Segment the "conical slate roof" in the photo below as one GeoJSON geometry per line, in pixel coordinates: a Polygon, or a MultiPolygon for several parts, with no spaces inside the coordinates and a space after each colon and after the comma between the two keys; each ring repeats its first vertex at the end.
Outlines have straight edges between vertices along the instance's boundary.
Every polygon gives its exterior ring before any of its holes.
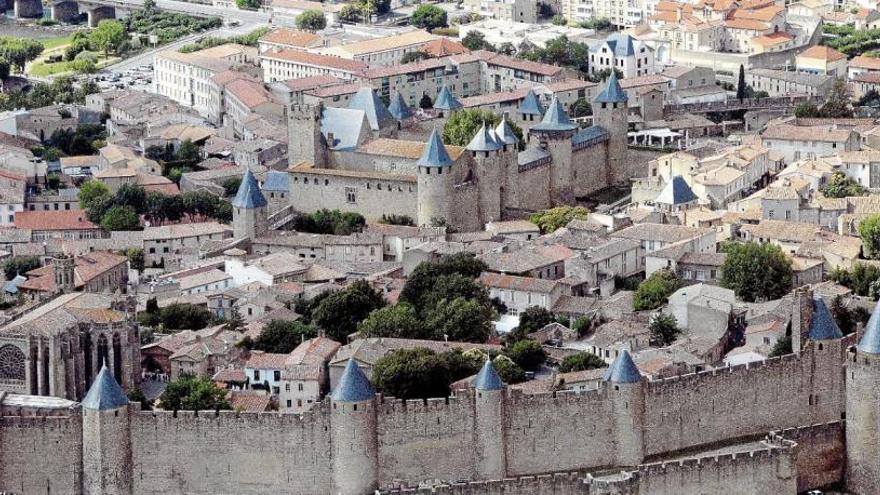
{"type": "Polygon", "coordinates": [[[544,115],[544,109],[533,90],[529,89],[526,95],[518,108],[519,113],[527,115],[544,115]]]}
{"type": "Polygon", "coordinates": [[[614,383],[638,383],[641,379],[641,374],[627,350],[623,350],[617,357],[605,373],[604,380],[614,383]]]}
{"type": "Polygon", "coordinates": [[[482,391],[500,390],[504,388],[504,385],[501,379],[497,373],[491,360],[487,359],[477,376],[474,382],[474,389],[482,391]]]}
{"type": "Polygon", "coordinates": [[[246,169],[236,195],[232,202],[232,205],[239,208],[244,208],[248,209],[259,208],[267,206],[267,202],[261,191],[256,179],[250,169],[246,169]]]}
{"type": "Polygon", "coordinates": [[[813,340],[824,340],[837,339],[843,336],[829,309],[827,307],[825,303],[820,297],[815,297],[813,305],[813,313],[809,328],[809,338],[813,340]]]}
{"type": "Polygon", "coordinates": [[[540,123],[532,128],[532,130],[545,131],[568,131],[576,129],[576,125],[572,124],[557,97],[554,96],[540,123]]]}
{"type": "Polygon", "coordinates": [[[512,145],[518,144],[519,141],[512,129],[508,124],[505,116],[503,116],[501,121],[495,129],[495,133],[499,141],[500,142],[505,144],[512,145]]]}
{"type": "Polygon", "coordinates": [[[391,115],[398,120],[404,120],[412,116],[412,112],[402,97],[399,92],[395,91],[391,97],[388,109],[391,115]]]}
{"type": "Polygon", "coordinates": [[[880,354],[880,302],[875,307],[873,312],[865,327],[863,335],[858,344],[857,349],[861,352],[872,354],[880,354]]]}
{"type": "Polygon", "coordinates": [[[480,128],[466,147],[470,151],[496,151],[503,148],[503,145],[495,141],[489,130],[488,131],[484,122],[480,128]]]}
{"type": "Polygon", "coordinates": [[[675,175],[672,179],[662,190],[655,200],[658,203],[672,205],[676,205],[688,203],[697,199],[697,197],[682,176],[675,175]]]}
{"type": "Polygon", "coordinates": [[[436,127],[432,132],[421,156],[416,163],[418,166],[433,167],[447,167],[452,165],[453,161],[449,155],[436,127]]]}
{"type": "Polygon", "coordinates": [[[350,100],[348,108],[363,111],[372,130],[376,131],[389,125],[393,125],[395,119],[379,98],[375,93],[372,88],[366,87],[358,90],[354,97],[350,100]]]}
{"type": "Polygon", "coordinates": [[[603,103],[623,103],[627,102],[628,98],[626,94],[622,89],[619,83],[615,72],[613,70],[610,75],[605,89],[595,98],[594,102],[603,103]]]}
{"type": "Polygon", "coordinates": [[[444,84],[434,103],[433,108],[439,110],[453,111],[462,108],[462,105],[449,90],[444,84]]]}
{"type": "Polygon", "coordinates": [[[112,374],[104,364],[92,384],[86,396],[81,403],[83,408],[95,410],[107,410],[116,409],[128,405],[129,401],[119,385],[114,378],[112,374]]]}
{"type": "Polygon", "coordinates": [[[370,400],[374,398],[375,392],[367,377],[356,363],[354,359],[349,359],[348,363],[339,382],[331,395],[332,401],[343,402],[358,402],[370,400]]]}

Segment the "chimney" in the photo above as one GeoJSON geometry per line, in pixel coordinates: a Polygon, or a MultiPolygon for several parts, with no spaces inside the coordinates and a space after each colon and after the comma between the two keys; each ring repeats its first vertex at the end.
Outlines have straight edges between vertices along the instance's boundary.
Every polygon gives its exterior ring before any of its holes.
{"type": "Polygon", "coordinates": [[[683,6],[679,4],[679,5],[676,6],[676,21],[679,22],[682,20],[683,12],[683,6]]]}

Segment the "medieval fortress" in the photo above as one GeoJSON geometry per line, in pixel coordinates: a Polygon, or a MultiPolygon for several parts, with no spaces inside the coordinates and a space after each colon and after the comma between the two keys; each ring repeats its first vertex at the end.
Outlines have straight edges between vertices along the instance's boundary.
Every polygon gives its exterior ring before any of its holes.
{"type": "Polygon", "coordinates": [[[792,320],[793,354],[761,362],[657,380],[642,378],[627,352],[620,355],[594,390],[529,396],[509,391],[488,362],[469,389],[448,398],[405,402],[377,395],[353,360],[334,391],[320,406],[305,414],[143,411],[127,400],[112,374],[105,368],[97,375],[83,403],[21,394],[0,395],[0,492],[28,494],[248,494],[281,493],[310,494],[424,493],[585,494],[791,494],[817,487],[844,484],[851,493],[872,494],[880,484],[880,327],[880,304],[859,336],[842,337],[825,305],[799,290],[792,320]],[[431,489],[417,487],[424,482],[445,483],[431,489]]]}

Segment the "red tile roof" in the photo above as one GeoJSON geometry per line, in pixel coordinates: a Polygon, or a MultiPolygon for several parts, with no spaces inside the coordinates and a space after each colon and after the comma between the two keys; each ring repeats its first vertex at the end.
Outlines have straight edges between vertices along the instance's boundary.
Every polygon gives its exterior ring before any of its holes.
{"type": "Polygon", "coordinates": [[[422,46],[422,50],[424,51],[433,57],[442,57],[461,54],[470,52],[463,44],[444,37],[436,40],[431,41],[422,46]]]}
{"type": "Polygon", "coordinates": [[[354,73],[360,73],[367,69],[367,65],[362,62],[326,55],[295,50],[283,50],[276,53],[268,53],[263,55],[263,58],[287,61],[310,66],[331,68],[354,73]]]}
{"type": "Polygon", "coordinates": [[[69,230],[95,230],[100,228],[88,220],[83,210],[66,210],[64,211],[28,211],[16,212],[15,217],[15,224],[18,229],[42,231],[47,231],[56,230],[60,231],[69,230]]]}
{"type": "Polygon", "coordinates": [[[320,36],[307,32],[285,28],[278,28],[268,33],[261,38],[260,41],[270,43],[303,48],[307,48],[316,44],[321,40],[320,36]]]}

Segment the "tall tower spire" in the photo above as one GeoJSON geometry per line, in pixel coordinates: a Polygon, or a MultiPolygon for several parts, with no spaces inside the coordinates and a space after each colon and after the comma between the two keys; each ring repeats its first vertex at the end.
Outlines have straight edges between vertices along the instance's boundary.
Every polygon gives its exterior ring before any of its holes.
{"type": "Polygon", "coordinates": [[[254,239],[265,234],[268,230],[267,211],[268,203],[262,193],[256,178],[248,167],[246,169],[236,195],[232,202],[233,210],[233,228],[235,239],[245,238],[254,239]]]}

